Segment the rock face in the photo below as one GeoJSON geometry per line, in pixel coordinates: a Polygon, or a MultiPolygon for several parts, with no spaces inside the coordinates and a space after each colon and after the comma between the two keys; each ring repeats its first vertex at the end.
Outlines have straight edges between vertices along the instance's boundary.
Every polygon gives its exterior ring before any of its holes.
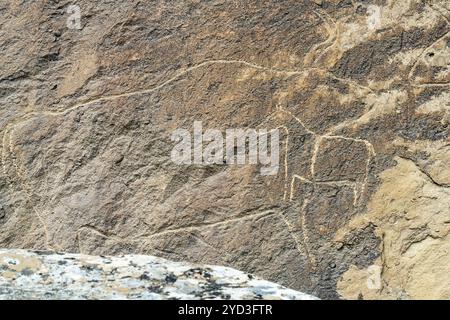
{"type": "Polygon", "coordinates": [[[201,299],[224,299],[253,300],[257,299],[312,300],[316,298],[255,277],[251,275],[229,268],[217,266],[197,265],[170,261],[150,256],[130,255],[118,257],[105,257],[20,250],[0,250],[0,300],[9,299],[152,299],[173,299],[194,300],[201,299]]]}
{"type": "Polygon", "coordinates": [[[450,144],[449,137],[450,103],[450,6],[448,0],[375,0],[195,1],[42,1],[6,1],[0,4],[0,129],[2,138],[0,184],[0,247],[56,250],[87,254],[148,254],[176,260],[231,266],[321,298],[450,298],[448,281],[450,238],[450,144]],[[194,121],[201,121],[204,129],[261,128],[280,129],[281,158],[278,175],[262,177],[258,165],[178,165],[171,161],[172,131],[181,128],[192,131],[194,121]]]}

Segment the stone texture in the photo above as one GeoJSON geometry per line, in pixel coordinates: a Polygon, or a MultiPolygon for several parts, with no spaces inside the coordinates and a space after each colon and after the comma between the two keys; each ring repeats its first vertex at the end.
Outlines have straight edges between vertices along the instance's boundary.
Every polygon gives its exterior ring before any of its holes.
{"type": "Polygon", "coordinates": [[[118,257],[90,256],[78,254],[51,253],[42,251],[8,250],[1,249],[0,254],[0,300],[13,299],[136,299],[156,300],[171,299],[194,300],[202,299],[273,300],[314,300],[318,298],[298,292],[233,269],[219,266],[197,265],[179,262],[174,262],[150,256],[128,255],[118,257]]]}
{"type": "Polygon", "coordinates": [[[449,113],[450,7],[447,0],[416,0],[228,1],[71,1],[36,1],[0,2],[0,123],[1,139],[0,206],[0,247],[59,250],[87,254],[148,254],[176,260],[231,266],[321,298],[449,298],[448,270],[450,175],[449,113]],[[176,128],[192,129],[193,121],[203,121],[203,128],[230,128],[261,127],[282,129],[282,166],[277,176],[261,176],[256,165],[177,166],[170,161],[171,133],[176,128]],[[73,3],[81,8],[81,30],[67,28],[67,7],[73,3]],[[368,270],[375,265],[381,268],[382,283],[378,289],[367,288],[368,270]]]}

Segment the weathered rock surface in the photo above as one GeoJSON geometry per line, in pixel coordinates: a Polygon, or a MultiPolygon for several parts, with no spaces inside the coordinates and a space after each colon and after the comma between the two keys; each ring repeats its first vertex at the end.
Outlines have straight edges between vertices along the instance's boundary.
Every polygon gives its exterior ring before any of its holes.
{"type": "Polygon", "coordinates": [[[97,255],[144,254],[191,262],[231,266],[321,298],[449,298],[450,194],[449,88],[450,84],[450,3],[446,0],[424,0],[222,1],[36,1],[0,2],[0,107],[1,155],[0,190],[0,247],[45,249],[97,255]],[[193,121],[203,121],[203,128],[280,128],[282,132],[282,166],[277,176],[261,176],[257,165],[179,166],[170,161],[172,131],[178,128],[192,129],[193,121]],[[79,5],[81,16],[80,29],[68,29],[68,5],[79,5]]]}
{"type": "Polygon", "coordinates": [[[224,299],[253,300],[258,299],[313,300],[317,298],[281,286],[258,278],[231,268],[217,266],[199,265],[171,261],[150,256],[134,255],[127,255],[119,257],[105,257],[20,250],[8,250],[0,249],[0,300],[9,299],[169,299],[195,300],[200,299],[224,299]]]}

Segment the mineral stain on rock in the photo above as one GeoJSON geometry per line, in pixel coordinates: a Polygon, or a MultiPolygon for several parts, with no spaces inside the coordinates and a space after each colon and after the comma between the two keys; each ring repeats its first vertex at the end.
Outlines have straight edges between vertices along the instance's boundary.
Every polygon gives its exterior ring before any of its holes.
{"type": "MultiPolygon", "coordinates": [[[[450,48],[450,7],[447,0],[365,1],[361,0],[281,1],[128,1],[111,3],[107,1],[78,1],[82,28],[68,28],[70,1],[29,1],[1,3],[0,51],[0,247],[34,249],[100,255],[145,254],[181,261],[230,266],[322,298],[448,298],[450,289],[445,278],[447,264],[450,170],[449,124],[450,48]],[[256,166],[219,165],[215,167],[178,166],[171,162],[171,132],[181,127],[191,132],[194,121],[202,121],[203,128],[280,128],[280,169],[277,176],[263,177],[256,166]],[[373,266],[381,268],[379,286],[367,288],[373,266]]],[[[4,277],[35,271],[34,260],[5,266],[4,277]]]]}

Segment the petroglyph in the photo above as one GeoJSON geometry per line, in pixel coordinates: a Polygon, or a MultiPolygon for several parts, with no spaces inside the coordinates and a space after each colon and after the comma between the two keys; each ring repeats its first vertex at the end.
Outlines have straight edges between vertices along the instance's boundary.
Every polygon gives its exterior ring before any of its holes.
{"type": "MultiPolygon", "coordinates": [[[[271,72],[285,76],[298,75],[317,68],[311,68],[299,71],[297,70],[282,70],[274,68],[266,67],[240,60],[215,60],[203,62],[185,70],[180,71],[174,76],[160,84],[148,89],[121,94],[97,98],[86,101],[58,111],[51,111],[33,112],[26,114],[23,118],[8,125],[4,131],[3,139],[2,164],[5,175],[8,175],[7,165],[8,161],[8,155],[14,156],[14,148],[12,136],[15,128],[38,116],[47,116],[51,117],[64,116],[81,108],[95,106],[103,102],[136,95],[148,94],[158,90],[166,86],[180,78],[186,74],[200,68],[215,64],[241,64],[259,70],[271,72]],[[9,152],[5,151],[8,144],[9,152]]],[[[267,118],[263,123],[267,123],[272,117],[277,117],[278,113],[285,114],[297,121],[306,131],[316,137],[316,142],[315,151],[311,159],[311,172],[314,180],[314,169],[319,146],[322,139],[344,139],[358,142],[362,141],[371,147],[370,143],[364,140],[356,139],[340,136],[319,135],[307,127],[302,120],[295,116],[289,111],[278,105],[274,113],[267,118]]],[[[288,194],[293,195],[292,180],[298,175],[293,175],[292,179],[288,177],[288,167],[289,129],[285,124],[278,127],[286,131],[285,163],[285,190],[283,195],[283,199],[288,200],[288,194]],[[291,184],[291,190],[288,189],[291,184]]],[[[27,184],[25,175],[13,159],[11,162],[15,168],[15,172],[20,178],[23,189],[28,195],[31,200],[34,196],[30,188],[27,184]]],[[[47,248],[52,249],[50,242],[50,236],[44,219],[40,213],[34,208],[35,213],[42,224],[46,236],[47,248]]],[[[354,202],[356,207],[359,195],[363,192],[365,185],[363,184],[360,191],[358,191],[356,182],[352,184],[355,191],[355,197],[354,202]]],[[[287,226],[289,230],[293,229],[281,213],[279,217],[287,226]]],[[[338,181],[320,182],[316,183],[338,185],[343,182],[338,181]]],[[[293,238],[300,253],[302,253],[297,237],[291,233],[293,238]]],[[[79,232],[76,237],[79,239],[79,232]]],[[[295,199],[289,199],[290,202],[295,199]]],[[[370,163],[370,159],[366,161],[370,163]]]]}
{"type": "MultiPolygon", "coordinates": [[[[203,263],[226,264],[325,298],[375,296],[366,290],[351,292],[374,263],[384,267],[382,276],[390,276],[396,260],[404,262],[430,245],[446,250],[441,228],[414,215],[413,204],[419,203],[429,221],[448,216],[447,193],[450,182],[448,170],[448,137],[449,39],[449,9],[446,0],[425,1],[415,0],[374,2],[325,0],[311,1],[216,3],[194,1],[173,5],[163,2],[117,2],[113,7],[101,0],[94,4],[79,0],[83,23],[81,29],[66,29],[66,7],[43,1],[6,4],[0,38],[7,45],[0,48],[0,144],[0,241],[3,246],[102,254],[142,253],[203,263]],[[190,129],[195,120],[223,132],[230,128],[278,129],[280,133],[280,167],[276,176],[264,177],[258,174],[260,166],[249,164],[229,166],[217,161],[213,166],[176,165],[170,161],[170,133],[179,128],[190,129]],[[371,223],[350,227],[360,217],[368,217],[371,223]],[[391,202],[389,190],[394,193],[408,189],[391,202]],[[412,187],[404,176],[415,176],[412,187]],[[406,210],[413,220],[402,218],[406,210]],[[382,214],[382,221],[369,212],[382,214]]],[[[426,264],[410,273],[400,271],[398,280],[389,277],[390,287],[414,296],[422,290],[444,294],[408,280],[409,275],[426,278],[426,264]]],[[[433,254],[437,266],[447,261],[433,254]]]]}

